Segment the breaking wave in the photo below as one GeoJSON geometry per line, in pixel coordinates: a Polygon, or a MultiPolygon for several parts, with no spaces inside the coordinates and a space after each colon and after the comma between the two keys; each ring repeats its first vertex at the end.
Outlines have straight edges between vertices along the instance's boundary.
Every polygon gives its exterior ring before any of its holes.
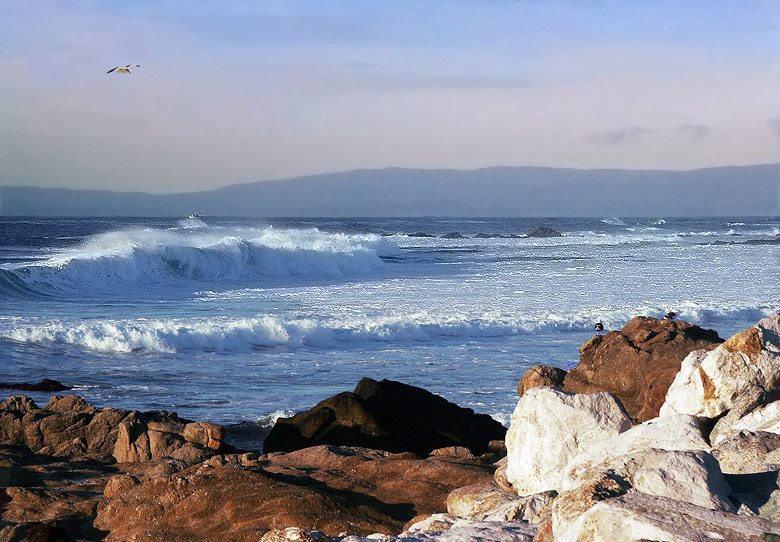
{"type": "Polygon", "coordinates": [[[159,286],[169,287],[188,282],[223,282],[290,277],[347,277],[369,273],[385,265],[383,258],[395,256],[398,248],[388,240],[376,235],[353,235],[326,233],[313,228],[307,230],[264,228],[215,228],[192,219],[175,230],[149,229],[132,229],[105,233],[91,237],[78,247],[59,254],[44,261],[0,270],[0,297],[13,298],[38,295],[56,296],[69,293],[90,294],[126,294],[159,286]]]}

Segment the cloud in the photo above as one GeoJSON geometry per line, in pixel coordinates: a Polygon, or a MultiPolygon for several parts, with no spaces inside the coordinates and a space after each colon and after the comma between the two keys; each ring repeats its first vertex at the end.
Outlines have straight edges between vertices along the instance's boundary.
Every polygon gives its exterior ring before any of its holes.
{"type": "Polygon", "coordinates": [[[705,139],[709,137],[711,130],[708,126],[696,124],[683,124],[677,126],[674,131],[677,135],[682,136],[692,141],[696,141],[705,139]]]}
{"type": "Polygon", "coordinates": [[[608,130],[596,133],[586,138],[586,141],[593,144],[607,146],[614,146],[626,144],[636,144],[640,142],[648,136],[654,134],[654,130],[640,126],[627,126],[613,130],[608,130]]]}
{"type": "Polygon", "coordinates": [[[771,132],[778,137],[780,137],[780,117],[775,117],[777,118],[767,119],[768,126],[771,132]]]}

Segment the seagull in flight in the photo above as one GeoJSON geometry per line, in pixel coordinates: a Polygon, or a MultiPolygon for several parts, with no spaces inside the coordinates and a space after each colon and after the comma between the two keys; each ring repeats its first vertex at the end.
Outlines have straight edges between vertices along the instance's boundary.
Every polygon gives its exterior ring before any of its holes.
{"type": "Polygon", "coordinates": [[[125,74],[129,74],[131,73],[130,68],[133,67],[140,67],[140,65],[136,64],[135,65],[131,64],[127,64],[129,65],[123,66],[125,67],[117,66],[113,68],[107,72],[105,73],[110,73],[115,72],[125,74]]]}

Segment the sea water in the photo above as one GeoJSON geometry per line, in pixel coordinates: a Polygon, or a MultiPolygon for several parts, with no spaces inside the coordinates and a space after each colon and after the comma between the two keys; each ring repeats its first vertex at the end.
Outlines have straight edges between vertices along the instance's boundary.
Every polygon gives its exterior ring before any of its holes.
{"type": "MultiPolygon", "coordinates": [[[[263,428],[278,416],[301,411],[334,394],[353,389],[361,377],[394,379],[420,387],[507,423],[516,400],[516,383],[526,369],[537,364],[571,367],[577,362],[579,346],[593,335],[593,324],[600,319],[607,330],[620,328],[635,315],[661,316],[673,309],[685,320],[729,336],[780,309],[780,219],[762,217],[687,219],[660,218],[544,219],[260,219],[204,218],[176,219],[0,218],[0,382],[33,382],[49,377],[76,387],[74,391],[96,406],[173,410],[185,418],[263,428]],[[524,236],[540,224],[560,231],[562,237],[538,238],[524,236]]],[[[28,393],[43,404],[51,394],[28,393]]],[[[0,398],[18,393],[0,389],[0,398]]]]}

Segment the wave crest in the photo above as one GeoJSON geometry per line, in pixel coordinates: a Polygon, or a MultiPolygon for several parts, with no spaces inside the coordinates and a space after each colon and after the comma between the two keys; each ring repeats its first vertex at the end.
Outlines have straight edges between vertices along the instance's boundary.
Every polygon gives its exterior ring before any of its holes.
{"type": "Polygon", "coordinates": [[[215,228],[198,225],[177,230],[135,229],[111,232],[93,236],[80,246],[44,261],[12,269],[0,270],[0,295],[15,297],[25,294],[53,295],[72,291],[110,294],[131,292],[136,288],[148,288],[156,285],[169,286],[188,281],[225,281],[295,276],[306,277],[346,277],[368,273],[384,265],[382,258],[395,256],[398,249],[391,242],[377,235],[353,235],[325,233],[315,229],[304,230],[264,228],[215,228]]]}

